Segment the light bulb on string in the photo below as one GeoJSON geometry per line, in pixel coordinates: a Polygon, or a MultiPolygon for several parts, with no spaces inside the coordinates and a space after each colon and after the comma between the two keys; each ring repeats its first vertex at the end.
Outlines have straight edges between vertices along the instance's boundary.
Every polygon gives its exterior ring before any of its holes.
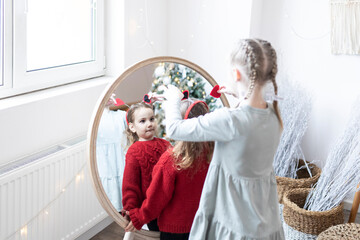
{"type": "Polygon", "coordinates": [[[326,31],[326,33],[322,33],[321,35],[308,37],[309,36],[303,36],[303,34],[299,34],[295,28],[292,23],[292,19],[290,15],[288,13],[288,8],[286,3],[284,7],[285,9],[285,13],[283,16],[287,23],[290,29],[290,34],[291,34],[303,40],[311,41],[316,40],[322,39],[326,37],[330,34],[330,30],[326,31]]]}
{"type": "Polygon", "coordinates": [[[20,232],[21,236],[27,236],[27,225],[25,225],[25,226],[21,228],[20,232]]]}
{"type": "Polygon", "coordinates": [[[59,187],[61,190],[54,199],[53,199],[43,208],[39,211],[38,211],[36,215],[26,222],[26,226],[25,224],[24,226],[19,228],[10,235],[7,239],[9,239],[16,234],[20,232],[21,237],[22,239],[26,239],[28,238],[27,234],[28,228],[27,230],[27,225],[31,223],[36,219],[43,214],[45,215],[49,215],[49,211],[48,210],[51,205],[58,199],[61,197],[62,193],[66,191],[66,187],[70,186],[70,184],[71,184],[80,177],[80,179],[84,179],[84,172],[83,170],[86,165],[86,162],[81,168],[79,172],[74,176],[71,179],[65,186],[64,184],[65,187],[61,189],[60,185],[59,187]]]}
{"type": "Polygon", "coordinates": [[[76,183],[79,183],[81,179],[81,175],[79,174],[77,174],[76,177],[76,183]]]}

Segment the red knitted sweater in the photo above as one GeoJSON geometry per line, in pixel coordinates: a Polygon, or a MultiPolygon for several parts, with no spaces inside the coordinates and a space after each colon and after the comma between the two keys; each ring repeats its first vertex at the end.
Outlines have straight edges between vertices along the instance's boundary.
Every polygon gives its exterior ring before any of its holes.
{"type": "Polygon", "coordinates": [[[161,155],[168,149],[170,145],[168,141],[158,138],[153,138],[153,140],[147,141],[138,141],[131,145],[128,150],[126,154],[126,161],[123,178],[122,189],[122,197],[123,209],[128,211],[136,207],[140,207],[146,195],[146,191],[148,188],[152,179],[152,175],[153,168],[158,161],[161,155]]]}
{"type": "Polygon", "coordinates": [[[189,233],[198,207],[203,186],[209,165],[206,161],[207,159],[205,154],[201,158],[198,169],[194,174],[194,169],[190,168],[183,170],[177,170],[174,164],[174,160],[172,156],[172,149],[168,149],[161,157],[159,161],[154,168],[153,173],[153,179],[146,193],[146,198],[143,202],[141,208],[136,208],[130,211],[130,218],[136,228],[139,229],[145,224],[156,218],[161,232],[178,233],[189,233]]]}

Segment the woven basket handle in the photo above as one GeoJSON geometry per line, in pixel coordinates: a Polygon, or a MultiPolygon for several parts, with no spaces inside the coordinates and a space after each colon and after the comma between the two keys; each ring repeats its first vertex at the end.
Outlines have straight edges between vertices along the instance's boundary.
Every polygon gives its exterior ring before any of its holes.
{"type": "Polygon", "coordinates": [[[352,207],[349,218],[348,223],[354,223],[359,206],[360,202],[360,190],[359,192],[358,188],[360,188],[360,182],[357,187],[357,190],[358,190],[355,194],[353,202],[352,207]]]}

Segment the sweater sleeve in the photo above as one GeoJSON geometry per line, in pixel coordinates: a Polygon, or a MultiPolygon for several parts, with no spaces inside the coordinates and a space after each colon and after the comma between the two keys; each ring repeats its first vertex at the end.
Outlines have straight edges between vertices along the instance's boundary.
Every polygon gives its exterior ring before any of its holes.
{"type": "Polygon", "coordinates": [[[175,140],[188,141],[229,141],[233,139],[235,134],[235,130],[229,110],[226,108],[219,109],[205,115],[194,118],[183,120],[180,113],[180,103],[174,102],[170,102],[166,104],[165,112],[166,122],[166,130],[168,137],[169,137],[175,140]]]}
{"type": "Polygon", "coordinates": [[[126,161],[123,178],[122,188],[122,192],[123,198],[122,197],[123,209],[128,211],[141,205],[142,198],[141,183],[141,171],[140,166],[138,161],[134,155],[134,149],[129,149],[126,155],[126,161]]]}
{"type": "Polygon", "coordinates": [[[135,228],[140,229],[145,224],[158,217],[162,211],[171,199],[174,191],[175,181],[175,172],[170,170],[169,172],[169,167],[173,168],[171,164],[164,164],[164,160],[172,161],[169,156],[168,152],[165,152],[160,159],[158,164],[155,165],[152,176],[152,181],[146,193],[146,198],[143,202],[140,209],[137,208],[130,210],[130,217],[133,224],[135,228]]]}

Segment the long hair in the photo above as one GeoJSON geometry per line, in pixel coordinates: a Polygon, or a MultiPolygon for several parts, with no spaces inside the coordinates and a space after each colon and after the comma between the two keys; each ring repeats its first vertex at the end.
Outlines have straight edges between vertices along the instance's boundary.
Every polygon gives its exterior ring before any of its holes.
{"type": "Polygon", "coordinates": [[[135,112],[139,109],[144,108],[148,108],[152,110],[153,110],[153,106],[149,104],[143,103],[145,102],[141,102],[139,103],[138,103],[131,105],[127,112],[126,119],[128,124],[125,131],[127,138],[127,144],[126,149],[128,148],[134,143],[139,140],[139,138],[137,134],[131,131],[129,127],[129,123],[133,123],[135,119],[134,118],[135,112]]]}
{"type": "MultiPolygon", "coordinates": [[[[178,170],[193,168],[197,171],[197,167],[202,159],[201,156],[207,153],[207,162],[209,163],[211,160],[214,147],[214,142],[194,142],[178,141],[175,145],[172,152],[173,156],[175,160],[175,165],[178,170]]],[[[192,118],[204,115],[209,112],[208,107],[202,103],[198,103],[193,106],[189,113],[188,118],[192,118]]],[[[190,99],[186,99],[181,101],[180,109],[183,119],[186,111],[189,107],[195,100],[190,99]]]]}
{"type": "MultiPolygon", "coordinates": [[[[272,82],[274,89],[275,95],[277,95],[277,91],[278,89],[276,81],[276,75],[278,70],[277,65],[277,58],[276,51],[269,42],[261,39],[243,39],[238,42],[236,47],[231,54],[231,64],[236,67],[239,71],[245,75],[249,82],[249,87],[244,99],[248,99],[252,93],[256,83],[261,86],[270,81],[272,82]]],[[[277,100],[273,100],[273,104],[276,115],[282,128],[283,128],[283,124],[280,113],[277,100]]]]}

